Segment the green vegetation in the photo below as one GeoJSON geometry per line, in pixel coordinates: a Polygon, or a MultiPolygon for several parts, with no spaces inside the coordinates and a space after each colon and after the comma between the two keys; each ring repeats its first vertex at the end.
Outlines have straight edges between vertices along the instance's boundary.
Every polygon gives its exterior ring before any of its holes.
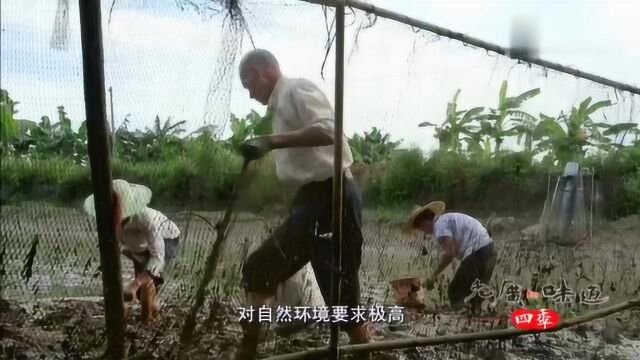
{"type": "MultiPolygon", "coordinates": [[[[393,219],[393,213],[433,199],[444,199],[450,208],[480,208],[490,210],[537,210],[544,200],[550,175],[553,183],[567,161],[577,161],[596,170],[597,176],[605,181],[607,201],[606,213],[612,217],[640,211],[640,144],[637,123],[610,124],[596,121],[600,110],[612,104],[608,101],[595,101],[588,97],[566,115],[561,112],[556,118],[542,114],[537,117],[520,110],[526,101],[540,94],[539,89],[532,89],[516,96],[508,96],[504,81],[495,108],[474,107],[468,110],[458,110],[459,89],[447,106],[445,120],[439,125],[421,121],[419,127],[432,126],[441,147],[428,155],[417,149],[400,149],[401,140],[395,140],[375,127],[348,139],[355,161],[352,170],[362,186],[366,206],[374,209],[380,219],[393,219]],[[504,149],[505,139],[518,138],[519,151],[504,149]]],[[[232,136],[220,140],[213,127],[204,127],[184,136],[183,121],[156,118],[152,129],[130,130],[128,118],[116,131],[111,143],[113,154],[113,176],[148,185],[154,192],[154,204],[169,207],[215,208],[223,206],[242,164],[237,147],[248,137],[267,134],[271,131],[270,117],[253,112],[242,118],[232,115],[230,120],[232,136]]],[[[3,202],[37,199],[74,205],[91,191],[86,144],[87,138],[85,122],[74,132],[63,106],[58,107],[58,118],[55,123],[43,116],[39,123],[14,118],[19,111],[7,91],[2,90],[2,133],[1,198],[3,202]]],[[[270,156],[253,165],[253,185],[243,193],[242,205],[256,210],[281,204],[291,195],[283,193],[276,176],[273,160],[270,156]]]]}

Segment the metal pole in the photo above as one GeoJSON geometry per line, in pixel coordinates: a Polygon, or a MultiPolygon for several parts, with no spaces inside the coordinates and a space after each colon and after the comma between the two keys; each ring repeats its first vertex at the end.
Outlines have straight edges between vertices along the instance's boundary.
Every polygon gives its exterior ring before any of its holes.
{"type": "MultiPolygon", "coordinates": [[[[343,112],[344,78],[344,15],[345,1],[341,0],[336,3],[336,50],[335,89],[335,113],[334,158],[333,199],[333,225],[332,234],[335,240],[333,249],[332,266],[333,271],[332,275],[331,300],[333,305],[338,305],[340,300],[341,276],[342,211],[342,185],[343,175],[342,166],[343,144],[343,112]]],[[[339,322],[332,322],[329,348],[332,358],[339,359],[339,322]]]]}
{"type": "Polygon", "coordinates": [[[79,5],[82,51],[85,106],[87,123],[88,149],[95,205],[105,308],[105,317],[107,341],[107,352],[109,359],[118,360],[124,358],[124,306],[122,297],[121,269],[119,248],[115,232],[112,193],[111,170],[108,143],[108,136],[105,103],[105,92],[101,22],[101,0],[80,0],[79,5]]]}
{"type": "Polygon", "coordinates": [[[116,131],[115,126],[115,122],[113,104],[112,87],[110,86],[108,90],[109,92],[110,102],[110,106],[111,128],[111,138],[112,140],[111,155],[115,157],[116,151],[116,140],[115,133],[116,131]]]}
{"type": "Polygon", "coordinates": [[[591,168],[591,186],[590,217],[589,238],[589,242],[593,241],[592,240],[593,218],[595,199],[594,200],[595,188],[595,168],[591,168]]]}
{"type": "MultiPolygon", "coordinates": [[[[499,46],[464,34],[456,32],[404,15],[358,0],[349,0],[349,7],[358,9],[365,12],[373,14],[379,17],[390,19],[416,28],[425,30],[435,34],[462,42],[463,44],[477,47],[509,57],[513,59],[535,64],[545,68],[551,69],[615,88],[621,91],[626,91],[633,94],[640,95],[640,88],[636,86],[615,81],[593,74],[556,63],[536,58],[531,58],[514,53],[508,48],[499,46]]],[[[300,0],[309,3],[330,6],[337,6],[338,0],[300,0]]]]}

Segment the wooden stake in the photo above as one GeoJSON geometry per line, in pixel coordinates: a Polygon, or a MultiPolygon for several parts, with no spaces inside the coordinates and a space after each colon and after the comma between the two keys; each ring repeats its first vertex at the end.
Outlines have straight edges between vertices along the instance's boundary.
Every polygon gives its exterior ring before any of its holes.
{"type": "Polygon", "coordinates": [[[180,342],[183,347],[192,343],[194,330],[196,325],[196,320],[197,314],[204,302],[207,287],[212,279],[215,272],[222,247],[228,233],[227,230],[231,219],[231,215],[237,196],[237,192],[240,184],[244,182],[247,172],[249,161],[244,160],[243,166],[237,182],[234,187],[222,220],[216,226],[216,240],[207,259],[204,270],[204,274],[198,287],[195,297],[194,303],[191,308],[186,320],[180,338],[180,342]]]}
{"type": "Polygon", "coordinates": [[[113,100],[112,89],[111,85],[108,90],[109,92],[110,102],[110,106],[111,128],[111,139],[112,143],[111,148],[111,153],[112,157],[115,157],[116,153],[116,137],[115,132],[116,134],[115,122],[113,104],[113,100]]]}
{"type": "MultiPolygon", "coordinates": [[[[343,175],[342,165],[343,143],[343,113],[344,81],[344,12],[345,2],[343,0],[337,2],[336,9],[336,52],[335,59],[336,63],[335,78],[335,110],[334,147],[334,169],[333,186],[332,233],[333,239],[331,289],[330,300],[332,304],[337,305],[340,303],[342,278],[341,280],[341,263],[342,223],[343,175]]],[[[333,322],[331,326],[330,340],[331,358],[335,359],[339,359],[339,323],[333,322]]]]}
{"type": "Polygon", "coordinates": [[[88,145],[88,151],[95,204],[96,217],[105,309],[106,332],[108,349],[106,354],[110,359],[117,360],[124,358],[124,308],[119,245],[115,233],[112,189],[111,166],[109,152],[106,110],[101,21],[101,0],[81,0],[79,4],[83,68],[84,91],[88,145]]]}

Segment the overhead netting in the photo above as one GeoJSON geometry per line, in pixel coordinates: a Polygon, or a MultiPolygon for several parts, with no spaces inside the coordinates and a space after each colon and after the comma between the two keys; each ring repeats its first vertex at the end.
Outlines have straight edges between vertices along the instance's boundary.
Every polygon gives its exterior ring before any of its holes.
{"type": "MultiPolygon", "coordinates": [[[[352,170],[364,197],[364,245],[360,279],[363,305],[396,305],[391,280],[414,277],[425,278],[437,266],[439,250],[435,241],[403,236],[398,227],[412,208],[432,200],[445,200],[448,210],[472,214],[492,228],[500,256],[489,286],[498,294],[493,306],[506,317],[505,281],[540,290],[545,285],[560,287],[563,278],[576,295],[594,283],[611,304],[640,291],[640,271],[627,271],[640,257],[637,241],[638,218],[627,218],[612,224],[605,220],[612,203],[637,206],[639,191],[623,197],[620,189],[633,189],[633,163],[620,149],[628,175],[601,174],[598,191],[590,191],[591,176],[587,174],[582,208],[603,223],[577,247],[567,248],[539,241],[535,227],[567,162],[584,149],[594,159],[603,159],[618,148],[632,145],[639,135],[631,125],[602,135],[609,127],[597,128],[594,124],[638,123],[640,109],[636,97],[596,83],[517,61],[348,7],[346,15],[344,125],[355,160],[352,170]],[[562,142],[558,128],[550,125],[545,137],[535,138],[536,124],[546,119],[541,114],[554,119],[568,139],[581,130],[590,145],[611,139],[601,147],[562,142]],[[607,99],[612,103],[579,120],[578,128],[567,128],[572,107],[578,109],[590,97],[586,107],[607,99]],[[509,115],[497,121],[501,87],[513,103],[509,115]],[[462,124],[465,110],[481,107],[470,115],[486,117],[462,124]],[[533,150],[543,141],[543,150],[534,157],[535,166],[523,150],[533,150]],[[514,97],[536,88],[540,93],[518,102],[514,97]],[[448,107],[454,123],[446,123],[448,107]],[[561,156],[544,158],[555,151],[561,156]]],[[[252,101],[240,83],[237,70],[241,55],[254,47],[268,49],[277,57],[285,76],[308,78],[320,86],[333,104],[335,85],[335,22],[333,9],[300,1],[255,1],[102,1],[103,39],[108,121],[113,133],[113,177],[148,186],[154,192],[150,206],[165,213],[181,230],[181,244],[159,295],[163,304],[188,308],[216,235],[215,225],[220,219],[242,164],[236,145],[265,129],[260,126],[266,107],[252,101]]],[[[20,130],[2,155],[1,279],[3,298],[26,300],[102,296],[96,223],[82,211],[82,201],[92,192],[87,154],[78,1],[39,1],[2,2],[2,89],[8,91],[20,130]]],[[[207,298],[240,307],[245,303],[239,284],[242,262],[284,218],[292,191],[278,184],[271,156],[252,166],[250,187],[241,191],[229,235],[207,298]]],[[[453,331],[460,323],[436,320],[436,326],[421,315],[406,313],[404,335],[425,336],[453,331]]],[[[447,285],[454,272],[449,268],[433,291],[424,290],[424,302],[430,309],[448,305],[447,285]]],[[[319,300],[311,288],[292,288],[287,296],[319,300]]],[[[124,285],[132,278],[133,268],[129,259],[122,257],[124,285]]],[[[604,160],[580,160],[583,165],[599,174],[604,160]]],[[[265,353],[283,352],[269,342],[265,353]]],[[[390,332],[388,322],[378,321],[375,326],[390,332]]],[[[313,279],[308,267],[298,276],[313,279]]],[[[587,227],[595,221],[586,213],[587,227]]],[[[586,310],[584,303],[570,309],[586,310]]],[[[559,292],[548,293],[552,301],[559,292]]]]}

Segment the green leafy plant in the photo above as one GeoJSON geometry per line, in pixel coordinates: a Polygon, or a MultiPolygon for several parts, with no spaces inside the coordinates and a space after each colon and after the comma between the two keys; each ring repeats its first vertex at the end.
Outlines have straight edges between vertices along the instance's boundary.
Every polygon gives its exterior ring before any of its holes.
{"type": "Polygon", "coordinates": [[[548,155],[553,157],[561,164],[571,161],[578,161],[584,158],[588,145],[608,149],[608,142],[599,130],[609,125],[596,122],[592,119],[592,115],[599,110],[612,104],[609,100],[601,101],[591,104],[591,96],[580,103],[579,107],[573,107],[569,116],[562,113],[556,118],[540,114],[541,119],[534,132],[534,138],[541,140],[538,146],[541,151],[551,151],[548,155]]]}
{"type": "Polygon", "coordinates": [[[497,108],[491,108],[487,114],[483,114],[477,117],[480,122],[480,131],[482,135],[486,135],[493,139],[495,146],[494,154],[498,155],[505,138],[516,135],[523,136],[528,140],[528,145],[531,145],[533,130],[533,126],[536,120],[533,116],[519,109],[525,101],[538,95],[541,92],[539,88],[532,89],[514,97],[507,96],[507,81],[503,81],[500,89],[497,108]],[[510,121],[515,122],[515,126],[509,128],[510,121]]]}
{"type": "Polygon", "coordinates": [[[419,149],[411,149],[409,150],[399,151],[391,157],[387,168],[379,182],[377,195],[382,203],[386,205],[396,205],[415,198],[426,191],[425,187],[428,171],[426,159],[419,149]]]}
{"type": "MultiPolygon", "coordinates": [[[[470,136],[465,140],[469,143],[469,139],[473,139],[474,130],[477,130],[477,126],[472,125],[473,121],[477,120],[478,116],[484,109],[483,107],[477,107],[467,110],[457,110],[457,100],[461,91],[459,88],[454,95],[452,101],[447,104],[446,117],[441,126],[428,122],[423,122],[418,125],[420,127],[434,127],[435,131],[435,136],[439,142],[439,149],[461,153],[462,149],[462,135],[470,136]]],[[[476,144],[473,141],[472,146],[476,144]]],[[[472,149],[477,151],[477,148],[472,149]]]]}
{"type": "Polygon", "coordinates": [[[602,135],[607,136],[614,136],[612,146],[618,148],[618,149],[624,147],[624,142],[627,135],[631,134],[636,136],[636,140],[640,132],[638,129],[638,124],[630,122],[628,123],[618,123],[610,126],[604,125],[607,129],[602,132],[602,135]]]}
{"type": "Polygon", "coordinates": [[[152,129],[146,128],[144,132],[139,130],[130,131],[128,127],[129,121],[128,117],[125,118],[122,124],[118,129],[115,134],[117,144],[116,148],[117,152],[117,157],[127,161],[152,161],[173,159],[183,154],[185,150],[184,141],[178,136],[184,132],[183,126],[187,123],[184,120],[173,123],[171,116],[162,123],[158,115],[154,120],[154,124],[152,129]]]}
{"type": "Polygon", "coordinates": [[[365,131],[363,136],[356,134],[348,140],[354,160],[357,163],[371,164],[384,162],[388,160],[399,145],[401,141],[390,141],[390,134],[383,134],[378,128],[374,127],[369,132],[365,131]]]}
{"type": "Polygon", "coordinates": [[[9,151],[9,141],[13,139],[18,135],[19,127],[13,116],[17,113],[15,106],[19,103],[12,100],[6,90],[0,88],[0,136],[2,143],[3,154],[9,151]]]}
{"type": "Polygon", "coordinates": [[[227,142],[233,150],[238,152],[241,145],[248,139],[252,137],[261,136],[269,134],[272,132],[272,113],[268,113],[264,116],[259,115],[256,111],[252,110],[245,118],[239,118],[232,114],[231,113],[230,125],[232,133],[231,137],[227,139],[227,142]]]}

